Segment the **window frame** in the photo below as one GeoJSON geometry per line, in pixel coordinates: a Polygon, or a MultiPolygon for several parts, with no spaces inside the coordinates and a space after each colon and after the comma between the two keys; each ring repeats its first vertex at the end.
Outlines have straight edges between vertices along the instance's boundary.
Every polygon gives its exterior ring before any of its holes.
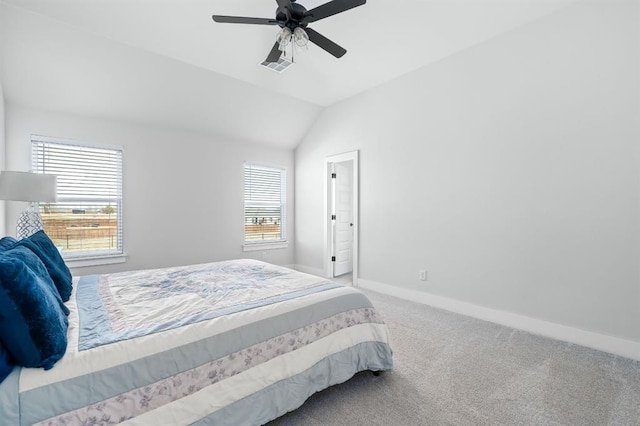
{"type": "MultiPolygon", "coordinates": [[[[124,211],[123,178],[124,148],[119,145],[113,145],[109,144],[88,142],[63,138],[46,136],[32,134],[30,138],[31,148],[31,167],[34,173],[40,173],[38,158],[38,145],[63,145],[87,148],[90,149],[98,149],[119,152],[119,158],[116,169],[119,175],[116,177],[117,181],[117,193],[115,199],[119,209],[119,214],[117,215],[116,236],[118,248],[111,250],[86,250],[78,252],[61,252],[62,256],[69,267],[75,268],[120,263],[126,262],[126,257],[124,241],[124,228],[123,219],[124,211]]],[[[96,200],[89,197],[78,200],[65,200],[64,197],[58,197],[58,202],[72,201],[85,202],[95,202],[96,200]]],[[[40,203],[36,203],[39,212],[40,210],[40,203]]]]}
{"type": "Polygon", "coordinates": [[[278,165],[261,163],[246,160],[243,164],[243,246],[243,251],[253,251],[286,248],[288,247],[287,232],[286,228],[288,223],[287,212],[287,200],[288,184],[287,177],[288,171],[286,167],[278,165]],[[246,240],[247,208],[248,204],[255,206],[266,206],[269,204],[253,202],[248,203],[246,198],[247,190],[246,186],[247,184],[247,167],[253,167],[265,169],[272,171],[279,171],[281,176],[280,191],[280,199],[278,204],[280,208],[280,238],[275,238],[263,240],[246,240]]]}

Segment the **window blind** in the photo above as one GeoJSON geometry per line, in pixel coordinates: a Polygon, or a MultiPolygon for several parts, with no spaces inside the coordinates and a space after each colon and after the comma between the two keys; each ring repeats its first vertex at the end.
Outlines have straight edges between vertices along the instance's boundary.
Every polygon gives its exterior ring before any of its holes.
{"type": "Polygon", "coordinates": [[[284,169],[245,163],[244,170],[244,191],[245,207],[244,211],[245,221],[245,242],[285,241],[286,183],[286,173],[284,169]]]}
{"type": "Polygon", "coordinates": [[[123,253],[122,212],[122,148],[97,146],[53,138],[32,136],[32,170],[37,173],[53,174],[57,176],[57,203],[41,204],[40,209],[45,225],[45,230],[56,244],[64,248],[63,253],[66,257],[82,257],[123,253]]]}

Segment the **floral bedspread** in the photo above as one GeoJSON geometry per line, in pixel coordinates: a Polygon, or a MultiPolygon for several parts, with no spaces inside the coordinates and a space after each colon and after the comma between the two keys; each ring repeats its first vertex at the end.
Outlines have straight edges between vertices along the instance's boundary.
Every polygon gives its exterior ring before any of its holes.
{"type": "Polygon", "coordinates": [[[337,284],[308,275],[301,275],[289,269],[250,260],[230,261],[188,266],[83,277],[83,285],[78,287],[79,312],[81,324],[78,349],[85,350],[99,346],[166,330],[240,311],[258,307],[337,287],[337,284]]]}

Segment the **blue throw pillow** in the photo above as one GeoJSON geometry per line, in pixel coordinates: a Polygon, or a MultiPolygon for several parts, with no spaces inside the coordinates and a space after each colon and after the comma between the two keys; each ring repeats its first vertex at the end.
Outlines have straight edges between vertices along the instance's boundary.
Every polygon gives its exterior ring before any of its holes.
{"type": "Polygon", "coordinates": [[[14,367],[13,361],[12,363],[10,357],[8,353],[4,348],[0,342],[0,383],[10,374],[14,367]]]}
{"type": "Polygon", "coordinates": [[[14,237],[7,236],[0,239],[0,252],[9,249],[14,246],[17,241],[14,237]]]}
{"type": "Polygon", "coordinates": [[[72,275],[61,256],[58,249],[44,231],[40,230],[34,234],[21,240],[16,243],[17,246],[25,246],[38,256],[47,269],[64,303],[69,300],[72,290],[72,275]]]}
{"type": "Polygon", "coordinates": [[[0,342],[18,366],[50,369],[66,352],[68,321],[59,297],[46,269],[37,256],[24,247],[15,247],[0,254],[0,342]]]}
{"type": "MultiPolygon", "coordinates": [[[[70,312],[68,308],[64,303],[45,266],[38,256],[29,249],[22,246],[15,246],[14,248],[3,252],[6,255],[21,261],[37,276],[41,278],[44,285],[48,288],[52,295],[57,301],[61,309],[65,315],[69,315],[70,312]]],[[[0,270],[0,281],[2,276],[0,270]]]]}

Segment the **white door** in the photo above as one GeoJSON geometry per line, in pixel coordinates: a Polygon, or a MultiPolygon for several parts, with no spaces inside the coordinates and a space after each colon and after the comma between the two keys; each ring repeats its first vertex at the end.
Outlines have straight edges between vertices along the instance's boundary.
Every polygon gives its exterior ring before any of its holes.
{"type": "Polygon", "coordinates": [[[335,216],[334,225],[334,252],[335,256],[334,269],[334,276],[338,276],[352,272],[353,266],[353,167],[351,160],[346,162],[334,163],[335,180],[334,189],[334,212],[335,216]]]}

